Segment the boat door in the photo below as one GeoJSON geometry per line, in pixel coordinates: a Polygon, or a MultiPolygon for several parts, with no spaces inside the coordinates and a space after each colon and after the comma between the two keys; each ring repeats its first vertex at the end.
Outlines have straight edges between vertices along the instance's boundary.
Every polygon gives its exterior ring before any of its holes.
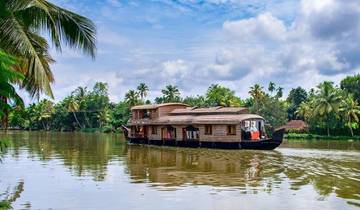
{"type": "Polygon", "coordinates": [[[146,138],[148,137],[148,126],[143,126],[143,133],[144,131],[143,135],[145,139],[146,138]]]}
{"type": "Polygon", "coordinates": [[[166,130],[163,126],[161,129],[161,139],[164,139],[166,136],[166,130]]]}

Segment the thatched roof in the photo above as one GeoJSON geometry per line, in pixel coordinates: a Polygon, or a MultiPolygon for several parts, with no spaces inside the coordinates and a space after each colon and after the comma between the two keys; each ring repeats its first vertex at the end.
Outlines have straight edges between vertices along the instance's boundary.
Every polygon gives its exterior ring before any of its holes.
{"type": "Polygon", "coordinates": [[[132,110],[141,110],[154,109],[165,106],[171,106],[178,105],[186,107],[189,107],[189,105],[182,103],[164,103],[160,104],[149,104],[133,106],[131,109],[132,110]]]}
{"type": "Polygon", "coordinates": [[[279,128],[285,128],[287,130],[292,129],[299,130],[303,130],[307,128],[308,127],[307,123],[302,120],[291,120],[284,125],[279,128]]]}
{"type": "Polygon", "coordinates": [[[253,114],[221,114],[213,115],[209,114],[211,115],[173,115],[163,116],[152,120],[148,119],[145,119],[133,120],[128,124],[133,125],[139,125],[143,124],[156,125],[176,125],[199,124],[238,124],[242,121],[248,119],[263,119],[261,116],[253,114]]]}

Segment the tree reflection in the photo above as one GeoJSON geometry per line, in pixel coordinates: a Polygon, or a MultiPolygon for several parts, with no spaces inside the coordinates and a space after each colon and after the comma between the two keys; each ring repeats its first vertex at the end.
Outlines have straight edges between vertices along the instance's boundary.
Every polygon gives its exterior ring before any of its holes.
{"type": "MultiPolygon", "coordinates": [[[[89,176],[98,181],[106,180],[109,164],[125,165],[125,174],[130,177],[131,182],[138,183],[146,183],[150,186],[171,189],[192,185],[204,185],[237,189],[242,193],[252,193],[265,192],[272,193],[274,189],[284,184],[291,190],[298,190],[311,184],[320,196],[326,197],[334,193],[339,197],[346,199],[353,205],[358,205],[360,190],[360,167],[358,155],[336,155],[331,152],[323,152],[303,154],[307,150],[293,150],[289,154],[283,150],[273,151],[231,150],[198,149],[129,145],[120,140],[120,135],[89,134],[73,133],[17,132],[9,136],[12,143],[9,152],[15,159],[20,158],[24,151],[32,158],[45,162],[56,159],[62,161],[63,165],[69,169],[71,173],[77,176],[89,176]]],[[[308,147],[309,143],[301,143],[304,147],[308,147]]],[[[320,147],[320,143],[316,142],[316,148],[320,147]]],[[[355,142],[349,144],[358,146],[355,142]]],[[[345,143],[340,145],[345,148],[345,143]]]]}

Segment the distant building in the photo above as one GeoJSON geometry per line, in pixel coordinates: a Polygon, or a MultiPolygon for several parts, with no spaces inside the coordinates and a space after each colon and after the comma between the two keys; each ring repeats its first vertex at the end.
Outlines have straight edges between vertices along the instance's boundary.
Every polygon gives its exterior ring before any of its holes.
{"type": "Polygon", "coordinates": [[[286,131],[292,130],[300,132],[305,132],[308,128],[308,124],[302,120],[291,120],[284,125],[279,128],[285,128],[286,131]]]}

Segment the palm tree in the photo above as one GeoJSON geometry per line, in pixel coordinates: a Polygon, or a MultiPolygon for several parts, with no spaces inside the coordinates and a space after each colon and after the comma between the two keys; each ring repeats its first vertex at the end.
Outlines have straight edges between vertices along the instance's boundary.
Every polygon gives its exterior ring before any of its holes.
{"type": "Polygon", "coordinates": [[[144,101],[142,100],[146,97],[149,90],[148,86],[144,83],[140,83],[138,87],[137,88],[138,91],[142,101],[144,101]]]}
{"type": "Polygon", "coordinates": [[[76,113],[79,109],[79,106],[75,99],[73,97],[69,97],[71,98],[68,98],[67,103],[68,112],[71,112],[73,114],[74,118],[76,121],[79,127],[82,128],[81,124],[80,123],[77,118],[76,113]]]}
{"type": "Polygon", "coordinates": [[[277,98],[281,98],[283,95],[283,88],[282,87],[278,87],[277,90],[276,96],[277,98]]]}
{"type": "Polygon", "coordinates": [[[48,36],[57,50],[61,51],[61,43],[76,49],[82,50],[86,54],[88,54],[94,58],[96,49],[95,44],[95,35],[96,31],[94,23],[89,19],[57,6],[45,0],[0,0],[0,48],[9,54],[19,58],[20,64],[15,68],[24,74],[25,78],[21,85],[33,96],[38,96],[43,92],[49,96],[53,96],[50,84],[54,81],[53,75],[50,68],[50,64],[54,62],[49,53],[49,46],[48,42],[42,35],[48,36]]]}
{"type": "Polygon", "coordinates": [[[264,90],[263,92],[263,87],[258,84],[253,85],[255,86],[250,87],[250,89],[249,94],[250,94],[254,101],[254,105],[255,107],[256,113],[259,113],[259,109],[260,101],[264,98],[265,94],[264,90]]]}
{"type": "Polygon", "coordinates": [[[176,87],[178,86],[168,85],[165,87],[166,88],[160,91],[163,93],[163,97],[164,97],[166,102],[178,102],[180,99],[180,92],[178,88],[176,87]]]}
{"type": "Polygon", "coordinates": [[[23,102],[21,98],[17,93],[15,88],[13,84],[22,80],[24,77],[22,74],[13,70],[13,66],[17,64],[17,60],[13,57],[0,50],[0,116],[1,122],[6,131],[8,127],[8,119],[9,111],[13,108],[9,105],[9,101],[18,106],[23,106],[23,102]]]}
{"type": "Polygon", "coordinates": [[[103,124],[105,124],[110,121],[110,117],[111,117],[108,109],[106,108],[98,114],[98,116],[100,123],[100,128],[104,127],[103,126],[103,124]]]}
{"type": "Polygon", "coordinates": [[[276,87],[275,83],[271,81],[269,83],[268,90],[271,92],[275,91],[276,87]]]}
{"type": "Polygon", "coordinates": [[[139,102],[139,96],[138,92],[137,92],[134,90],[129,90],[125,95],[125,100],[126,102],[130,107],[133,106],[137,105],[139,102]]]}
{"type": "MultiPolygon", "coordinates": [[[[87,95],[88,97],[88,92],[87,87],[82,87],[80,86],[74,90],[71,94],[75,98],[77,99],[79,107],[79,111],[80,110],[86,110],[87,106],[86,101],[87,95]]],[[[90,125],[88,117],[86,113],[86,111],[83,111],[83,115],[85,120],[85,124],[84,122],[83,126],[85,129],[86,125],[90,125]]]]}
{"type": "Polygon", "coordinates": [[[309,107],[309,103],[303,102],[299,105],[299,106],[295,112],[296,116],[297,116],[304,119],[305,120],[307,120],[311,115],[311,110],[312,112],[310,105],[309,107]]]}
{"type": "Polygon", "coordinates": [[[52,114],[54,111],[53,102],[52,102],[48,100],[44,99],[45,100],[40,101],[37,107],[37,111],[36,109],[37,115],[37,120],[39,123],[40,121],[42,125],[44,130],[48,130],[48,123],[46,122],[50,117],[51,119],[52,114]],[[45,120],[46,124],[44,122],[45,120]]]}
{"type": "Polygon", "coordinates": [[[330,129],[329,125],[330,121],[330,114],[334,113],[338,113],[341,100],[341,99],[340,95],[335,91],[332,85],[332,82],[323,82],[318,86],[319,90],[320,88],[318,97],[315,102],[315,108],[314,113],[319,115],[321,117],[325,117],[326,119],[327,134],[329,137],[330,133],[330,129]]]}
{"type": "Polygon", "coordinates": [[[352,95],[348,95],[345,99],[345,100],[342,101],[340,111],[341,112],[343,113],[345,118],[346,118],[347,124],[350,130],[351,136],[354,136],[353,129],[354,123],[359,123],[360,115],[360,107],[354,99],[352,95]]]}

